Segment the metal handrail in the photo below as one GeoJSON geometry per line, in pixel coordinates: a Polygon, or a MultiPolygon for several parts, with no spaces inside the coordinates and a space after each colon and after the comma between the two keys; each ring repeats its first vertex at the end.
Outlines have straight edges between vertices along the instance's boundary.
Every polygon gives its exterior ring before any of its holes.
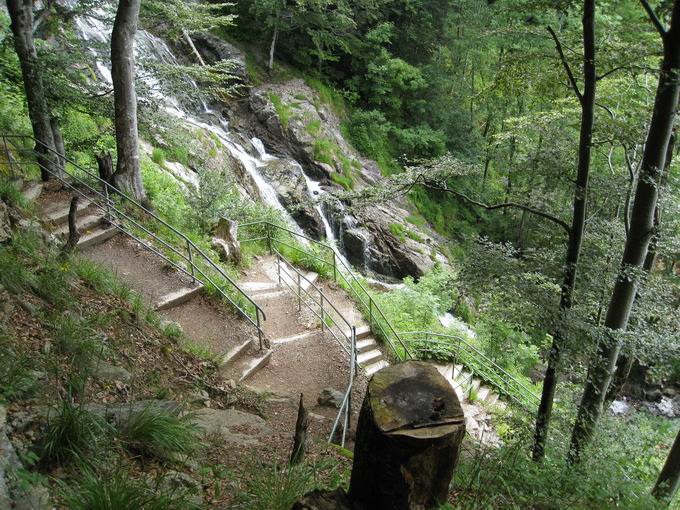
{"type": "Polygon", "coordinates": [[[333,330],[332,326],[335,325],[340,333],[351,347],[351,336],[352,332],[355,328],[324,293],[323,290],[310,280],[303,274],[274,247],[273,250],[277,257],[277,270],[279,283],[285,284],[298,298],[298,309],[300,309],[303,302],[315,316],[320,319],[322,331],[326,328],[340,345],[347,354],[351,356],[351,348],[346,345],[333,330]],[[332,309],[347,327],[349,334],[341,327],[336,324],[334,320],[331,326],[325,322],[326,317],[333,319],[329,314],[325,316],[324,303],[332,309]],[[317,302],[312,294],[302,287],[302,280],[307,282],[311,288],[313,288],[319,296],[319,301],[317,302]],[[297,284],[297,292],[281,275],[282,271],[292,281],[297,284]],[[313,304],[318,306],[319,312],[308,302],[302,299],[303,292],[313,304]],[[294,274],[289,273],[288,268],[292,270],[294,274]]]}
{"type": "MultiPolygon", "coordinates": [[[[471,371],[476,372],[502,393],[513,399],[524,406],[531,404],[539,405],[540,399],[533,391],[495,362],[480,350],[460,336],[434,332],[421,331],[401,332],[403,337],[412,337],[411,342],[437,346],[456,350],[455,356],[459,356],[461,349],[472,353],[477,366],[467,366],[471,371]],[[483,372],[488,370],[494,372],[495,377],[483,372]],[[523,396],[523,401],[518,400],[517,395],[523,396]],[[499,378],[503,384],[499,383],[499,378]]],[[[419,350],[417,344],[414,349],[419,350]]],[[[466,365],[470,365],[469,361],[466,365]]]]}
{"type": "Polygon", "coordinates": [[[259,305],[220,267],[199,247],[184,234],[122,191],[80,165],[67,156],[59,153],[32,136],[24,135],[1,134],[9,165],[37,164],[41,169],[46,171],[103,211],[107,220],[120,231],[126,234],[179,270],[206,285],[210,284],[223,297],[249,322],[257,329],[260,348],[262,348],[264,333],[261,326],[261,318],[266,321],[266,315],[259,305]],[[95,196],[104,201],[105,205],[100,204],[90,195],[78,189],[61,175],[48,168],[40,162],[41,155],[34,149],[18,146],[10,140],[31,140],[44,149],[76,168],[104,186],[104,194],[77,176],[63,168],[64,173],[95,196]],[[110,192],[121,197],[127,203],[131,204],[163,225],[183,240],[187,247],[187,256],[161,237],[144,226],[116,207],[110,196],[110,192]],[[141,229],[188,263],[189,271],[185,269],[117,223],[112,222],[110,216],[112,210],[118,215],[141,229]],[[238,305],[229,295],[194,262],[194,252],[223,278],[247,301],[252,305],[255,311],[255,319],[238,305]],[[25,151],[36,157],[36,162],[21,162],[13,161],[7,144],[8,139],[16,152],[21,153],[25,151]],[[205,282],[196,277],[196,271],[204,278],[205,282]]]}
{"type": "MultiPolygon", "coordinates": [[[[408,348],[390,322],[378,304],[345,262],[342,257],[338,255],[334,247],[322,242],[313,239],[301,233],[277,224],[267,221],[258,221],[240,224],[240,230],[255,226],[267,226],[267,240],[270,246],[274,242],[284,245],[312,257],[333,268],[335,282],[339,276],[343,279],[351,291],[355,293],[357,298],[367,310],[370,328],[378,328],[399,361],[413,358],[408,348]],[[272,237],[271,232],[272,228],[306,240],[306,241],[331,252],[333,257],[331,262],[316,256],[303,249],[272,237]],[[368,304],[355,288],[358,287],[367,298],[368,304]],[[402,350],[398,350],[392,339],[391,334],[402,350]],[[345,270],[338,271],[338,267],[345,270]]],[[[242,243],[263,240],[262,237],[240,239],[242,243]]]]}
{"type": "Polygon", "coordinates": [[[339,265],[344,271],[334,271],[334,280],[341,278],[368,312],[371,329],[378,328],[400,362],[412,358],[411,349],[418,350],[414,340],[406,341],[406,337],[417,335],[424,336],[431,345],[452,347],[445,342],[438,342],[429,337],[444,338],[457,341],[459,345],[458,355],[461,347],[471,356],[465,367],[479,376],[509,398],[525,408],[539,405],[540,398],[529,388],[492,360],[476,347],[460,337],[434,332],[397,332],[376,302],[332,246],[310,238],[291,229],[266,221],[257,221],[240,225],[241,229],[257,226],[266,226],[267,236],[240,239],[242,243],[266,240],[270,246],[274,243],[281,244],[310,256],[336,269],[339,265]],[[301,238],[331,252],[333,256],[332,263],[307,251],[303,248],[287,243],[272,236],[272,229],[282,231],[301,238]],[[390,331],[403,349],[403,356],[395,347],[390,338],[390,331]],[[356,284],[363,293],[357,292],[352,283],[356,284]]]}
{"type": "Polygon", "coordinates": [[[347,433],[349,430],[351,414],[351,395],[356,374],[355,365],[356,367],[356,327],[353,327],[351,333],[351,343],[350,366],[349,382],[340,407],[329,436],[328,443],[332,442],[335,436],[337,428],[344,412],[343,431],[340,444],[344,449],[347,433]]]}

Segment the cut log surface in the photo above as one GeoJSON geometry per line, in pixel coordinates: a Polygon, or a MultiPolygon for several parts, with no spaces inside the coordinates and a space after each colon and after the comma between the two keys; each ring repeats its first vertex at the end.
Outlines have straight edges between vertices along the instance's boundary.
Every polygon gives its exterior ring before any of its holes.
{"type": "Polygon", "coordinates": [[[356,505],[377,510],[410,510],[432,508],[445,503],[465,430],[464,414],[458,398],[448,382],[431,364],[420,362],[409,362],[387,367],[377,372],[370,381],[359,418],[349,496],[356,505]]]}

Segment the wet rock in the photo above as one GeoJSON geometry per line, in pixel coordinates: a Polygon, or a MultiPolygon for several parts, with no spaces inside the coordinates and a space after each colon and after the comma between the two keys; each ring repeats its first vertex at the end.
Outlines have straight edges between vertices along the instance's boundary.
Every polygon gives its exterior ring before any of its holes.
{"type": "Polygon", "coordinates": [[[262,436],[270,433],[270,428],[261,417],[233,409],[219,410],[206,408],[198,411],[194,414],[193,421],[203,432],[206,436],[214,434],[219,434],[228,442],[235,443],[241,445],[255,445],[259,443],[262,436]]]}
{"type": "Polygon", "coordinates": [[[340,409],[344,399],[344,394],[341,392],[332,388],[324,388],[320,393],[317,399],[318,404],[322,406],[332,407],[340,409]]]}
{"type": "Polygon", "coordinates": [[[629,414],[634,409],[628,403],[623,400],[614,400],[611,405],[610,408],[611,413],[615,416],[624,416],[629,414]]]}
{"type": "Polygon", "coordinates": [[[661,400],[663,395],[662,394],[661,390],[657,388],[652,388],[654,389],[649,389],[645,391],[645,399],[648,401],[653,402],[657,402],[661,400]]]}
{"type": "Polygon", "coordinates": [[[232,73],[241,78],[247,78],[245,58],[245,53],[235,46],[222,39],[207,33],[201,34],[192,34],[192,40],[198,51],[206,62],[210,64],[220,61],[231,61],[234,65],[232,73]]]}
{"type": "Polygon", "coordinates": [[[672,399],[673,398],[678,394],[678,390],[676,388],[672,387],[666,387],[662,389],[662,393],[664,396],[672,399]]]}

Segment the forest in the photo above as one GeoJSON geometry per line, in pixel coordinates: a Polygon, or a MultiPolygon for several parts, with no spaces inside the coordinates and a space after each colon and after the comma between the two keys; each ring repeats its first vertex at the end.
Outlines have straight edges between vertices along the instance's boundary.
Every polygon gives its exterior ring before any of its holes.
{"type": "MultiPolygon", "coordinates": [[[[0,8],[0,508],[138,509],[235,508],[268,510],[378,508],[680,508],[680,240],[680,142],[676,143],[680,89],[680,0],[237,0],[6,0],[0,8]],[[397,503],[401,489],[380,492],[393,468],[368,468],[367,462],[397,462],[398,440],[380,455],[377,434],[367,449],[370,398],[385,379],[421,362],[448,383],[464,432],[449,457],[399,463],[405,501],[397,503]],[[359,488],[375,475],[373,503],[359,488]]],[[[427,426],[442,416],[436,408],[427,426]]]]}

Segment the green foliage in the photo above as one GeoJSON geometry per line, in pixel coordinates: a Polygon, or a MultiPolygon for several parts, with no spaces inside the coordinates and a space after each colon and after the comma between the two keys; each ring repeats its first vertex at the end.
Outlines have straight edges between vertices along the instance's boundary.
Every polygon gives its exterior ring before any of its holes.
{"type": "Polygon", "coordinates": [[[0,378],[3,382],[0,386],[0,403],[10,401],[16,398],[20,398],[30,394],[36,387],[36,382],[31,372],[32,361],[25,356],[17,355],[12,349],[6,338],[0,333],[0,378]]]}
{"type": "Polygon", "coordinates": [[[258,465],[252,469],[252,476],[245,487],[237,493],[237,508],[245,510],[289,510],[293,504],[305,494],[315,489],[323,488],[327,490],[333,490],[340,486],[346,486],[349,476],[348,468],[330,459],[313,464],[306,463],[284,467],[275,463],[271,465],[258,465]]]}
{"type": "Polygon", "coordinates": [[[268,97],[272,103],[280,120],[281,124],[284,129],[288,129],[289,121],[292,114],[292,108],[282,100],[280,96],[270,92],[268,93],[268,97]]]}
{"type": "Polygon", "coordinates": [[[180,416],[171,413],[165,410],[150,406],[139,412],[133,412],[120,424],[120,436],[128,449],[144,456],[157,458],[163,460],[174,460],[179,455],[189,455],[198,448],[197,427],[192,423],[193,415],[189,414],[184,414],[180,416]]]}
{"type": "Polygon", "coordinates": [[[165,152],[162,149],[158,148],[153,148],[151,158],[153,162],[157,165],[161,167],[165,164],[166,158],[165,152]]]}
{"type": "Polygon", "coordinates": [[[112,469],[102,467],[94,469],[89,467],[82,467],[79,480],[71,485],[62,484],[61,491],[68,508],[75,510],[197,510],[202,507],[196,504],[190,493],[184,489],[174,488],[163,483],[163,477],[153,480],[138,479],[129,469],[121,465],[112,469]]]}
{"type": "Polygon", "coordinates": [[[335,172],[331,173],[331,179],[336,183],[342,186],[346,191],[351,191],[354,187],[354,182],[351,176],[349,176],[335,172]]]}
{"type": "Polygon", "coordinates": [[[63,399],[60,407],[48,419],[47,427],[40,443],[40,460],[42,464],[49,465],[56,463],[63,463],[74,458],[82,458],[85,454],[97,453],[99,448],[109,431],[109,427],[103,418],[89,411],[82,405],[77,405],[68,399],[63,399]]]}
{"type": "Polygon", "coordinates": [[[528,376],[531,370],[535,368],[539,362],[539,347],[544,348],[546,346],[538,346],[533,344],[527,334],[516,330],[499,320],[490,321],[482,320],[477,323],[476,328],[477,334],[482,351],[495,362],[508,371],[523,375],[528,376]]]}

